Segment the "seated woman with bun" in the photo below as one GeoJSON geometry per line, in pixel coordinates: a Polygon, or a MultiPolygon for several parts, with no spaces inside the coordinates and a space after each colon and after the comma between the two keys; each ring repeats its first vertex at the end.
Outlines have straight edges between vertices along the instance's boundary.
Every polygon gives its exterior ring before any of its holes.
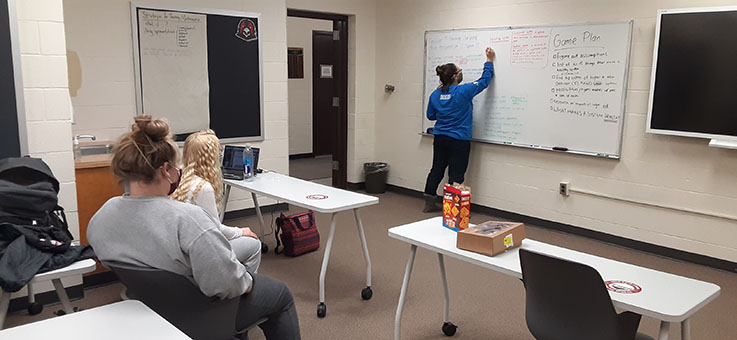
{"type": "MultiPolygon", "coordinates": [[[[183,148],[183,167],[181,183],[170,197],[175,200],[193,204],[201,207],[211,216],[219,219],[219,209],[223,197],[222,190],[222,174],[220,166],[220,142],[213,130],[205,130],[190,134],[186,139],[183,148]]],[[[261,258],[261,244],[257,235],[248,228],[231,227],[221,224],[219,229],[229,241],[239,261],[245,265],[250,272],[257,273],[261,258]]]]}
{"type": "Polygon", "coordinates": [[[285,284],[265,276],[248,272],[246,267],[238,260],[229,243],[220,230],[220,222],[197,206],[172,200],[166,197],[176,189],[180,177],[178,149],[172,139],[167,121],[138,115],[129,133],[124,134],[114,147],[112,164],[113,172],[129,187],[129,194],[109,199],[92,218],[87,231],[87,238],[101,261],[113,261],[138,266],[160,269],[188,277],[205,295],[225,299],[241,296],[236,318],[236,329],[242,329],[267,316],[268,321],[260,325],[267,339],[300,339],[299,325],[293,297],[285,284]]]}

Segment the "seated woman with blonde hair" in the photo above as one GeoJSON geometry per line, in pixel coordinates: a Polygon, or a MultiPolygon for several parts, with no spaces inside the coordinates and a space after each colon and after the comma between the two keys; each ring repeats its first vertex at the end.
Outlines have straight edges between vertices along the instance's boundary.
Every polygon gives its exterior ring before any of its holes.
{"type": "MultiPolygon", "coordinates": [[[[219,139],[211,129],[189,134],[185,141],[183,151],[183,167],[181,183],[177,189],[170,197],[175,200],[193,204],[202,208],[212,217],[219,219],[219,212],[223,196],[222,174],[219,161],[220,149],[219,139]]],[[[257,272],[261,259],[261,244],[257,235],[248,228],[231,227],[220,223],[220,230],[229,241],[238,259],[252,272],[257,272]]]]}

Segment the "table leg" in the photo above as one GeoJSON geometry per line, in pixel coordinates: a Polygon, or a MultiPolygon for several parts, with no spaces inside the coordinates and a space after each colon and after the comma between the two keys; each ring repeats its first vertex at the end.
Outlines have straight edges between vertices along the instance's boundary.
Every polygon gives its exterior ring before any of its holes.
{"type": "Polygon", "coordinates": [[[444,293],[445,299],[444,322],[442,328],[443,333],[447,336],[451,336],[454,335],[457,329],[457,326],[450,322],[449,314],[450,312],[450,300],[445,267],[444,262],[444,258],[442,254],[438,253],[438,258],[441,277],[444,293]]]}
{"type": "Polygon", "coordinates": [[[67,294],[61,282],[61,279],[53,279],[52,282],[57,294],[66,314],[69,314],[74,312],[67,294]]]}
{"type": "Polygon", "coordinates": [[[257,194],[253,192],[251,193],[254,204],[254,208],[256,212],[259,221],[260,227],[260,234],[259,236],[261,240],[262,248],[262,253],[266,253],[268,251],[268,247],[264,241],[265,227],[265,225],[258,201],[257,194]]]}
{"type": "Polygon", "coordinates": [[[659,333],[658,338],[658,340],[667,340],[669,335],[670,322],[662,321],[661,321],[659,333]]]}
{"type": "Polygon", "coordinates": [[[365,236],[364,229],[362,225],[362,221],[358,212],[358,208],[354,209],[354,214],[358,228],[359,236],[364,254],[366,265],[367,270],[366,275],[366,281],[367,287],[362,290],[361,295],[364,300],[368,300],[372,298],[371,279],[371,262],[366,242],[365,236]]]}
{"type": "Polygon", "coordinates": [[[415,245],[411,245],[410,250],[410,255],[407,263],[404,277],[399,298],[395,319],[394,340],[400,340],[401,316],[411,275],[416,254],[417,246],[415,245]]]}
{"type": "Polygon", "coordinates": [[[681,322],[681,339],[684,340],[689,340],[691,339],[690,332],[690,319],[687,319],[681,322]]]}
{"type": "Polygon", "coordinates": [[[9,306],[10,299],[11,293],[0,290],[0,330],[2,330],[4,326],[5,317],[6,317],[9,306]]]}
{"type": "Polygon", "coordinates": [[[319,296],[320,302],[318,306],[317,313],[318,317],[322,318],[326,315],[325,294],[325,278],[330,255],[332,244],[334,238],[334,234],[336,226],[337,217],[337,213],[333,213],[332,216],[331,225],[324,253],[323,258],[319,280],[319,296]]]}
{"type": "Polygon", "coordinates": [[[231,189],[231,185],[230,185],[226,183],[224,186],[224,195],[222,205],[222,210],[220,211],[220,215],[219,217],[221,222],[223,222],[226,209],[231,189]]]}

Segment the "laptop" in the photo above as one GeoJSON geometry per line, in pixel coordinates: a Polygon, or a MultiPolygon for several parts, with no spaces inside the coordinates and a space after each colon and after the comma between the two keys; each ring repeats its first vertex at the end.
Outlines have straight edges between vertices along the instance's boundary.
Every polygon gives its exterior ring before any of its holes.
{"type": "Polygon", "coordinates": [[[225,145],[224,150],[222,164],[222,170],[223,178],[227,179],[240,180],[244,180],[244,170],[243,166],[244,162],[244,153],[245,147],[239,146],[225,145]]]}
{"type": "Polygon", "coordinates": [[[259,169],[259,164],[260,148],[252,147],[251,147],[253,156],[253,170],[254,168],[253,174],[254,176],[263,171],[259,169]]]}

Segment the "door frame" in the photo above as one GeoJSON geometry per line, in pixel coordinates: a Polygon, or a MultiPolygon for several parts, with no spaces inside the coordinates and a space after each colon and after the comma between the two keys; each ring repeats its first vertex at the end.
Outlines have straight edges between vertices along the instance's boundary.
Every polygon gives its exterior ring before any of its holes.
{"type": "Polygon", "coordinates": [[[348,103],[348,16],[344,15],[320,12],[292,9],[287,9],[287,16],[312,19],[325,20],[329,20],[333,22],[333,31],[338,32],[339,40],[337,41],[339,52],[336,56],[336,63],[334,71],[335,80],[337,85],[334,91],[334,96],[339,98],[337,143],[333,160],[338,162],[338,169],[332,171],[332,186],[340,188],[346,188],[347,184],[347,137],[348,117],[347,113],[348,103]]]}

